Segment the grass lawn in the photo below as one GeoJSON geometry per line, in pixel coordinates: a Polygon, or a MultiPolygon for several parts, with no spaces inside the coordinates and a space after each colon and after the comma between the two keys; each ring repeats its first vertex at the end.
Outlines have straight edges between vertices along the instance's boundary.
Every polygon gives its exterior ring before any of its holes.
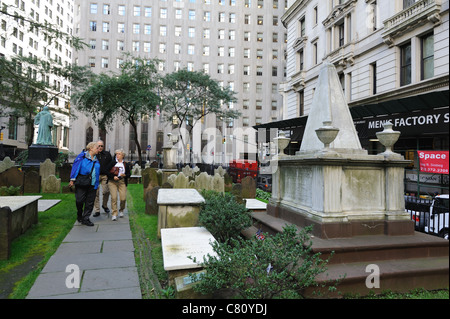
{"type": "Polygon", "coordinates": [[[43,267],[59,246],[67,234],[72,228],[76,219],[76,211],[74,194],[25,194],[28,195],[41,195],[43,199],[61,199],[60,203],[44,212],[40,212],[38,216],[38,223],[34,225],[24,234],[14,240],[11,245],[11,256],[9,260],[0,261],[0,295],[5,298],[20,299],[25,298],[43,267]],[[15,290],[10,294],[11,287],[15,290]]]}

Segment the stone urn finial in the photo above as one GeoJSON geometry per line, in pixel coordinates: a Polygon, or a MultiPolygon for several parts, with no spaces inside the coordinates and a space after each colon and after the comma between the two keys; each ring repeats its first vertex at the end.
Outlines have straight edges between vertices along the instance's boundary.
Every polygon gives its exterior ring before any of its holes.
{"type": "Polygon", "coordinates": [[[315,130],[316,134],[320,141],[324,144],[324,148],[327,150],[329,149],[329,145],[334,141],[336,137],[339,132],[339,128],[336,128],[331,125],[331,121],[323,121],[323,126],[318,129],[315,130]]]}
{"type": "Polygon", "coordinates": [[[290,139],[290,138],[285,137],[285,133],[284,132],[280,132],[278,137],[276,138],[274,138],[276,144],[277,144],[279,151],[278,156],[286,156],[285,152],[284,154],[284,149],[289,145],[290,139]]]}
{"type": "Polygon", "coordinates": [[[395,154],[392,150],[393,145],[396,143],[399,138],[400,134],[400,132],[398,131],[394,131],[392,128],[393,125],[390,120],[383,124],[384,130],[380,132],[377,132],[376,135],[380,142],[386,149],[384,153],[381,154],[388,155],[395,154]]]}

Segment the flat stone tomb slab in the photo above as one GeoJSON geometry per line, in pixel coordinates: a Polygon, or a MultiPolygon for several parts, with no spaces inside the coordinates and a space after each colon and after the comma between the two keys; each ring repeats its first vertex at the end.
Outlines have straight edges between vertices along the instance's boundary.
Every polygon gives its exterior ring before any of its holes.
{"type": "Polygon", "coordinates": [[[26,206],[35,201],[40,199],[43,196],[1,196],[0,199],[0,207],[4,207],[6,206],[10,207],[11,211],[14,211],[26,206]]]}
{"type": "Polygon", "coordinates": [[[199,193],[196,189],[160,189],[158,193],[157,204],[160,205],[199,205],[205,201],[203,197],[199,193]]]}
{"type": "Polygon", "coordinates": [[[250,198],[246,198],[246,208],[250,210],[265,210],[267,209],[267,205],[266,203],[259,200],[250,198]]]}
{"type": "Polygon", "coordinates": [[[183,228],[167,228],[161,229],[161,239],[163,254],[164,269],[167,271],[201,268],[201,266],[187,257],[191,256],[196,258],[199,263],[203,262],[203,257],[208,255],[217,256],[211,245],[215,240],[211,233],[203,227],[185,227],[183,228]]]}
{"type": "Polygon", "coordinates": [[[59,203],[62,200],[50,200],[52,199],[46,200],[40,200],[42,199],[38,200],[38,212],[43,212],[49,209],[59,203]]]}

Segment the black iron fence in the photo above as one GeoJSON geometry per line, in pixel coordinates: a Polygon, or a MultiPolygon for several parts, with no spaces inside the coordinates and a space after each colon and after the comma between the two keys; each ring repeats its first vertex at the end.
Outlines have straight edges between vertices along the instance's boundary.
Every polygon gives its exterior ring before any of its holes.
{"type": "Polygon", "coordinates": [[[448,198],[446,203],[436,198],[435,200],[425,199],[409,196],[405,196],[405,210],[410,213],[411,218],[415,223],[415,230],[418,231],[448,239],[449,217],[448,198]]]}

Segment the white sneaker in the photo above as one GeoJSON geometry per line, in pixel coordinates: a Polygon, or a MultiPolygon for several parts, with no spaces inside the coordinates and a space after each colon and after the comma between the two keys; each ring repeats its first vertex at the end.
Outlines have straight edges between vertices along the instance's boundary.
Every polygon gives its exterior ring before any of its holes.
{"type": "Polygon", "coordinates": [[[119,212],[119,217],[121,218],[125,217],[124,216],[123,212],[119,212]]]}
{"type": "Polygon", "coordinates": [[[112,216],[112,221],[116,221],[117,219],[117,217],[116,216],[112,216]]]}

